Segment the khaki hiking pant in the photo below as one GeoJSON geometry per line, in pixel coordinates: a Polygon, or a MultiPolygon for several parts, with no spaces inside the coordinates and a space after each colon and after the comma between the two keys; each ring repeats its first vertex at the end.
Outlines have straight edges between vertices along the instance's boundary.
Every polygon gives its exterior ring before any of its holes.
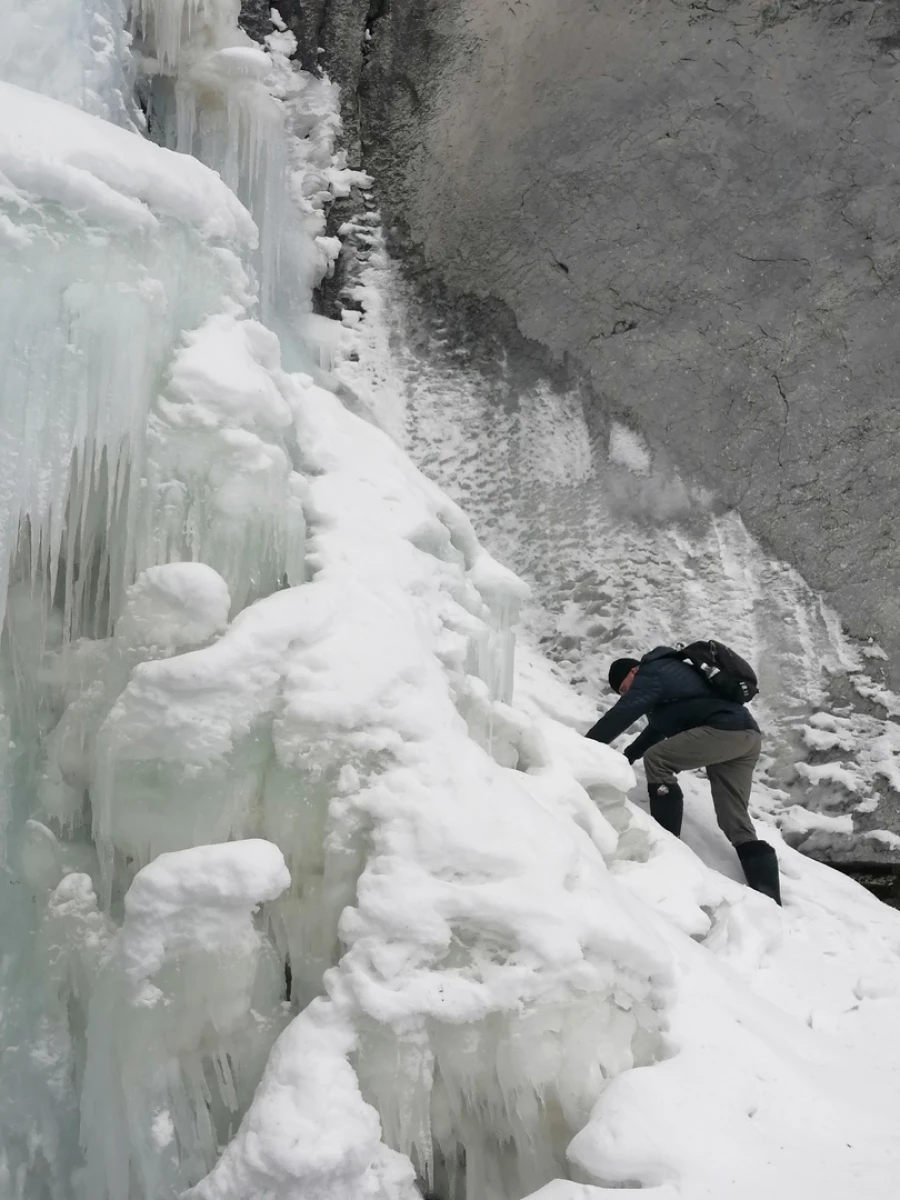
{"type": "Polygon", "coordinates": [[[706,725],[687,730],[652,746],[643,757],[648,785],[674,783],[676,775],[681,771],[706,767],[718,825],[734,847],[758,839],[748,812],[752,777],[761,749],[761,736],[756,730],[721,730],[706,725]]]}

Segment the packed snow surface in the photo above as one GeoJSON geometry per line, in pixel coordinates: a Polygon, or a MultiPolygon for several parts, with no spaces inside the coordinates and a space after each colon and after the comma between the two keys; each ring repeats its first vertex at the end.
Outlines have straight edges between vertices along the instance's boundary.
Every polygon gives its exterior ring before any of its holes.
{"type": "MultiPolygon", "coordinates": [[[[0,935],[0,1192],[14,1200],[254,1200],[588,1200],[636,1189],[655,1200],[893,1199],[899,1165],[894,1116],[900,1103],[900,915],[784,843],[779,829],[833,830],[849,813],[802,822],[767,775],[754,810],[782,860],[784,910],[743,886],[735,854],[716,830],[702,780],[688,780],[684,841],[673,840],[644,813],[633,770],[619,753],[582,737],[604,703],[598,665],[627,635],[600,619],[586,634],[574,599],[571,627],[594,642],[583,660],[593,694],[582,696],[534,645],[551,609],[538,571],[528,585],[487,551],[461,506],[414,465],[400,441],[458,466],[460,395],[478,401],[450,371],[442,409],[409,427],[408,366],[385,353],[384,290],[373,277],[360,287],[366,315],[313,319],[292,288],[326,270],[337,248],[323,235],[322,204],[362,180],[335,155],[336,91],[293,70],[281,20],[264,54],[236,28],[237,4],[161,0],[136,6],[137,68],[124,36],[73,49],[43,95],[0,83],[0,455],[5,521],[0,527],[6,631],[0,650],[0,782],[8,898],[0,935]],[[142,136],[121,86],[135,68],[161,148],[142,136]],[[292,286],[279,271],[303,260],[292,286]]],[[[592,479],[594,452],[570,399],[540,400],[516,469],[540,480],[541,501],[592,479]]],[[[657,531],[692,501],[678,480],[661,482],[634,432],[615,425],[603,441],[603,460],[657,531]]],[[[602,521],[588,529],[597,571],[631,591],[634,638],[661,623],[651,588],[634,574],[635,529],[625,567],[602,521]]],[[[824,710],[802,724],[809,748],[850,754],[860,724],[824,710]]],[[[532,528],[507,523],[497,548],[525,554],[529,536],[553,542],[558,513],[548,501],[532,528]]],[[[502,451],[471,443],[463,485],[503,471],[502,451]]],[[[802,645],[846,654],[826,615],[802,645]]],[[[64,0],[46,0],[34,16],[49,29],[64,0]]],[[[89,5],[73,30],[98,29],[89,5]]],[[[377,242],[374,220],[355,236],[377,242]]],[[[888,733],[872,759],[889,760],[888,733]]]]}

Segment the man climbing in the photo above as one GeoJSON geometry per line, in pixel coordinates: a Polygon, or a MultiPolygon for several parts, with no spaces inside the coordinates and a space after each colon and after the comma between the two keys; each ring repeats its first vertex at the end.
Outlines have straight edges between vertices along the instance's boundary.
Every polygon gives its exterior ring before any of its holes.
{"type": "Polygon", "coordinates": [[[608,671],[609,686],[622,697],[586,734],[588,738],[609,744],[640,717],[646,716],[649,724],[623,752],[631,763],[643,757],[652,817],[676,837],[680,835],[684,796],[676,778],[679,771],[706,768],[718,825],[735,848],[749,886],[781,904],[778,864],[774,848],[758,838],[749,816],[748,807],[753,771],[760,753],[761,737],[758,725],[745,705],[718,696],[702,673],[670,647],[658,646],[639,660],[628,658],[615,659],[608,671]]]}

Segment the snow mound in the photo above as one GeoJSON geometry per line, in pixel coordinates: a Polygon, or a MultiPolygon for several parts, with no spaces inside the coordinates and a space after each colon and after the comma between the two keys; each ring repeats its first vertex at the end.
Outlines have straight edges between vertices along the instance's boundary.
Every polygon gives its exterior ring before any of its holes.
{"type": "Polygon", "coordinates": [[[228,621],[231,598],[225,581],[211,568],[203,563],[182,562],[166,564],[146,569],[128,591],[123,613],[116,627],[116,636],[123,644],[133,647],[151,647],[162,654],[171,653],[176,649],[201,644],[224,631],[228,621]]]}
{"type": "Polygon", "coordinates": [[[129,976],[134,980],[147,978],[157,973],[167,957],[179,954],[185,947],[216,952],[224,947],[233,952],[242,937],[256,938],[246,917],[260,903],[276,899],[291,883],[282,854],[271,844],[259,839],[240,842],[196,847],[177,854],[161,854],[139,873],[125,896],[125,913],[121,949],[129,976]]]}
{"type": "Polygon", "coordinates": [[[255,242],[257,230],[245,208],[215,174],[194,159],[180,157],[132,133],[47,97],[0,81],[0,165],[4,186],[15,189],[19,196],[4,193],[4,202],[24,205],[39,199],[78,213],[85,221],[119,232],[150,232],[158,230],[160,215],[196,229],[202,237],[220,239],[228,243],[255,242]]]}
{"type": "MultiPolygon", "coordinates": [[[[144,1196],[172,1195],[182,1187],[185,1170],[197,1172],[215,1160],[223,1117],[245,1107],[272,1038],[282,1024],[279,963],[252,921],[253,909],[279,895],[291,882],[282,856],[275,846],[258,839],[161,855],[136,876],[125,898],[125,919],[120,931],[109,940],[87,1002],[87,1055],[81,1105],[87,1193],[98,1200],[115,1200],[127,1194],[132,1177],[144,1196]]],[[[97,919],[86,877],[67,877],[56,891],[77,887],[82,899],[81,926],[97,919]]]]}

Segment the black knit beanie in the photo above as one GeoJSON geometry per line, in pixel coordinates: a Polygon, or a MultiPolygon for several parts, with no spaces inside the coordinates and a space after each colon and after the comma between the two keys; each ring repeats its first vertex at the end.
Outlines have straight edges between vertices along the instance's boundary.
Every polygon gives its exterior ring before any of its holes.
{"type": "Polygon", "coordinates": [[[616,659],[610,666],[608,674],[608,681],[611,688],[617,693],[623,681],[632,668],[639,666],[639,661],[633,658],[625,658],[616,659]]]}

